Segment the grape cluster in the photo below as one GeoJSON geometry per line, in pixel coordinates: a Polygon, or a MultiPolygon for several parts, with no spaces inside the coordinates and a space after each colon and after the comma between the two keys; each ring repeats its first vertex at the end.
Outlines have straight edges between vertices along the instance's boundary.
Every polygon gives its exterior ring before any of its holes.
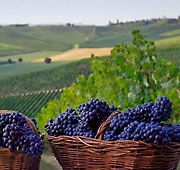
{"type": "Polygon", "coordinates": [[[35,118],[30,118],[30,119],[34,124],[37,130],[38,130],[37,122],[35,118]]]}
{"type": "Polygon", "coordinates": [[[127,125],[131,123],[133,120],[133,119],[130,115],[129,117],[129,112],[121,112],[123,113],[114,116],[110,123],[109,128],[106,129],[104,136],[104,140],[112,141],[117,140],[117,135],[121,133],[127,125]]]}
{"type": "Polygon", "coordinates": [[[73,136],[82,136],[90,138],[94,138],[96,134],[93,129],[88,123],[82,121],[81,120],[76,128],[74,133],[73,136]]]}
{"type": "Polygon", "coordinates": [[[170,119],[170,115],[172,111],[172,102],[170,102],[170,100],[165,96],[163,97],[159,97],[156,102],[154,107],[152,107],[151,116],[151,120],[154,121],[168,121],[166,120],[170,119]]]}
{"type": "Polygon", "coordinates": [[[58,137],[56,136],[62,135],[66,135],[71,136],[75,135],[76,128],[79,122],[79,118],[80,119],[75,109],[67,109],[64,113],[60,113],[55,119],[54,122],[52,118],[50,118],[48,123],[46,125],[45,123],[45,128],[48,134],[48,135],[58,137]]]}
{"type": "Polygon", "coordinates": [[[170,137],[172,142],[180,142],[180,124],[162,124],[163,127],[167,130],[168,134],[170,137]]]}
{"type": "Polygon", "coordinates": [[[123,132],[117,136],[118,140],[124,140],[122,139],[129,140],[137,141],[140,140],[149,143],[154,143],[160,145],[164,145],[170,142],[171,140],[167,132],[164,128],[159,125],[161,124],[157,122],[153,122],[149,123],[134,121],[136,122],[132,122],[126,127],[125,127],[123,132]]]}
{"type": "Polygon", "coordinates": [[[10,148],[8,149],[11,151],[19,150],[22,152],[27,153],[30,155],[36,156],[40,156],[43,152],[44,147],[43,144],[43,143],[40,138],[36,136],[27,123],[26,118],[17,112],[14,112],[10,114],[2,113],[4,114],[0,114],[0,147],[10,148]]]}
{"type": "Polygon", "coordinates": [[[169,99],[165,96],[163,97],[159,97],[156,102],[155,104],[152,102],[145,103],[143,106],[137,106],[136,108],[128,109],[127,112],[128,112],[130,117],[132,117],[133,120],[148,122],[154,121],[155,122],[165,121],[169,119],[172,111],[172,104],[169,99]]]}
{"type": "Polygon", "coordinates": [[[47,130],[48,135],[57,137],[57,136],[61,135],[76,136],[83,136],[93,138],[97,132],[98,129],[101,124],[117,109],[114,105],[110,106],[104,101],[100,101],[100,100],[96,98],[94,98],[88,103],[80,104],[77,110],[79,113],[79,117],[75,109],[67,109],[64,113],[60,113],[58,117],[56,117],[54,121],[51,118],[49,121],[45,126],[46,132],[47,130]]]}
{"type": "Polygon", "coordinates": [[[113,105],[109,107],[109,105],[104,101],[100,101],[100,100],[96,98],[92,98],[90,102],[89,103],[85,103],[80,105],[77,110],[79,111],[81,118],[82,121],[87,123],[91,127],[93,128],[94,132],[97,132],[97,130],[101,124],[103,122],[108,118],[113,111],[117,110],[118,109],[114,106],[113,105]]]}
{"type": "Polygon", "coordinates": [[[136,141],[140,140],[149,143],[154,143],[159,145],[163,145],[168,143],[172,141],[179,142],[180,140],[180,125],[164,125],[160,124],[161,121],[165,121],[169,119],[172,111],[172,104],[169,99],[165,96],[163,97],[159,97],[155,103],[155,104],[152,102],[146,103],[142,106],[138,106],[135,108],[129,109],[128,108],[126,112],[123,112],[113,117],[108,128],[106,130],[104,134],[103,139],[108,141],[121,140],[132,140],[136,141]]]}
{"type": "Polygon", "coordinates": [[[77,126],[75,135],[88,137],[93,138],[94,138],[96,134],[98,129],[103,122],[117,109],[114,105],[110,106],[104,101],[100,101],[100,100],[96,98],[92,98],[90,102],[79,105],[78,109],[77,109],[80,115],[80,118],[78,126],[77,126]]]}

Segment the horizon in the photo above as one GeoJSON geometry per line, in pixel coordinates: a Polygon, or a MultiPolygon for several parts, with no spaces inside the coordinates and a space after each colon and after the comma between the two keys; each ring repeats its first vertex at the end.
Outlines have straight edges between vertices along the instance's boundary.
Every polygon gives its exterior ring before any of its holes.
{"type": "Polygon", "coordinates": [[[90,25],[103,26],[108,25],[109,21],[115,23],[118,18],[120,22],[127,22],[140,20],[144,20],[156,18],[178,18],[180,14],[180,0],[168,0],[165,2],[162,0],[155,0],[147,1],[139,0],[135,1],[129,0],[120,0],[122,1],[114,0],[84,0],[86,1],[80,0],[73,1],[71,0],[33,0],[24,2],[23,0],[13,0],[15,1],[8,0],[4,1],[0,0],[1,1],[0,12],[0,25],[24,24],[39,25],[57,25],[62,24],[71,23],[79,25],[90,25]]]}
{"type": "MultiPolygon", "coordinates": [[[[109,24],[109,23],[105,25],[97,25],[93,24],[91,25],[80,23],[72,23],[66,22],[68,23],[41,23],[37,24],[27,23],[20,23],[4,24],[0,24],[0,26],[4,26],[19,25],[23,25],[34,26],[43,25],[41,26],[45,25],[43,26],[48,25],[61,26],[65,26],[67,24],[73,24],[75,26],[108,26],[109,24]]],[[[153,19],[161,19],[159,20],[168,19],[178,19],[180,18],[180,14],[178,17],[165,17],[159,18],[161,17],[157,18],[149,18],[145,19],[145,18],[138,20],[130,20],[122,22],[123,23],[135,22],[140,21],[140,22],[144,20],[145,21],[149,20],[149,21],[153,19]]],[[[116,24],[118,19],[119,23],[121,23],[121,21],[117,18],[116,22],[115,20],[114,22],[109,20],[108,22],[111,22],[112,24],[116,24]]]]}

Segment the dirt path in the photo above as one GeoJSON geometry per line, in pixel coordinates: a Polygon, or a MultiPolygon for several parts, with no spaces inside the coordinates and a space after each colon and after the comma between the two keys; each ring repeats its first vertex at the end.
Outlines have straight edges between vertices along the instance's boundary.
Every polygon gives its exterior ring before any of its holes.
{"type": "MultiPolygon", "coordinates": [[[[85,58],[90,58],[92,53],[93,54],[95,55],[93,56],[99,56],[99,57],[103,56],[107,56],[110,55],[112,47],[111,49],[111,47],[107,47],[105,48],[86,48],[72,49],[57,55],[51,56],[52,61],[56,61],[73,60],[77,60],[85,58]]],[[[37,59],[33,61],[35,62],[44,62],[44,58],[40,58],[42,59],[37,59]]]]}

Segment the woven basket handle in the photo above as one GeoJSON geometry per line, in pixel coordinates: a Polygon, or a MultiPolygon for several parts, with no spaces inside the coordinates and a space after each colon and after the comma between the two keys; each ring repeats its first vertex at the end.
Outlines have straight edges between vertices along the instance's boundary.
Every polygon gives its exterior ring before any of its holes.
{"type": "MultiPolygon", "coordinates": [[[[20,113],[18,113],[25,117],[28,124],[34,133],[38,136],[40,136],[40,135],[37,129],[32,121],[26,116],[20,113]]],[[[7,113],[5,114],[10,114],[16,111],[6,110],[0,110],[0,114],[7,113]]]]}
{"type": "Polygon", "coordinates": [[[115,111],[109,116],[105,122],[103,122],[99,128],[95,137],[95,139],[99,139],[102,140],[105,132],[107,128],[108,128],[110,123],[114,116],[119,114],[122,112],[118,110],[117,110],[115,111]]]}

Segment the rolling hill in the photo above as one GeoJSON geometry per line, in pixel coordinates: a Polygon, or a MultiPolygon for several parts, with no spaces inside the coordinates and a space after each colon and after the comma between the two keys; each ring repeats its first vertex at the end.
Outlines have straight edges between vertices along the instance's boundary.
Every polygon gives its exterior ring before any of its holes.
{"type": "Polygon", "coordinates": [[[131,34],[132,30],[139,29],[151,40],[159,40],[177,36],[180,35],[180,22],[168,24],[165,18],[155,23],[147,24],[143,22],[128,24],[119,25],[97,26],[80,26],[72,25],[74,26],[52,25],[26,26],[15,26],[17,25],[9,26],[0,26],[0,56],[7,55],[32,52],[43,51],[65,51],[74,48],[75,45],[79,45],[81,48],[85,48],[110,47],[114,46],[115,44],[119,44],[123,42],[128,42],[132,39],[131,34]]]}

